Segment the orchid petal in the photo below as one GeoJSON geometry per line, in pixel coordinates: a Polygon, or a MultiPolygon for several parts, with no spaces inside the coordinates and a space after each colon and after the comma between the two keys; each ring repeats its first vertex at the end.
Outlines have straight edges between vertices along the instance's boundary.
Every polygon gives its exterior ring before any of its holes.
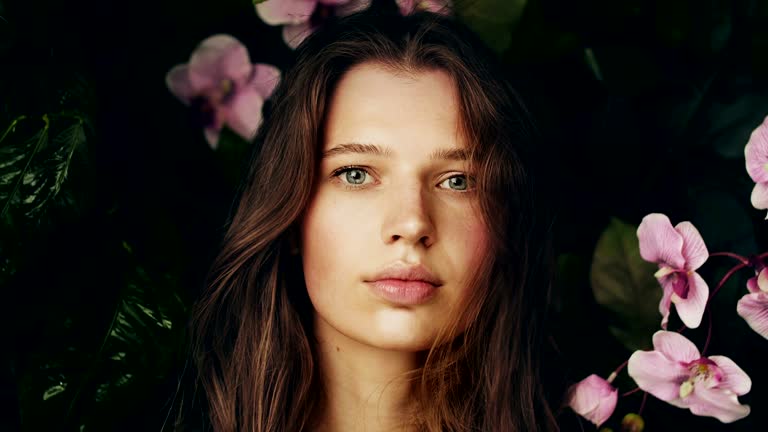
{"type": "Polygon", "coordinates": [[[768,267],[765,267],[757,273],[757,275],[747,280],[747,288],[751,293],[768,292],[768,267]]]}
{"type": "Polygon", "coordinates": [[[663,289],[663,293],[662,298],[659,304],[659,311],[662,316],[661,328],[666,329],[667,327],[670,312],[671,298],[674,291],[672,288],[672,282],[668,279],[663,279],[661,282],[663,289]]]}
{"type": "Polygon", "coordinates": [[[450,0],[395,0],[402,15],[409,15],[416,12],[425,11],[447,15],[451,13],[451,7],[452,5],[450,0]]]}
{"type": "Polygon", "coordinates": [[[696,272],[691,272],[688,276],[688,293],[687,298],[674,301],[674,296],[673,299],[677,312],[682,322],[689,328],[696,328],[700,325],[706,306],[709,295],[709,287],[702,277],[696,272]]]}
{"type": "Polygon", "coordinates": [[[226,124],[236,133],[246,140],[250,140],[254,137],[262,119],[262,108],[264,100],[258,92],[252,88],[246,88],[239,92],[234,98],[227,110],[226,124]]]}
{"type": "Polygon", "coordinates": [[[750,407],[739,403],[736,394],[728,390],[717,388],[708,388],[704,386],[696,386],[694,392],[687,399],[690,410],[694,415],[713,417],[724,423],[730,423],[745,417],[750,414],[750,407]]]}
{"type": "Polygon", "coordinates": [[[768,339],[768,293],[761,292],[744,295],[737,304],[737,314],[742,317],[753,330],[761,336],[768,339]]]}
{"type": "Polygon", "coordinates": [[[278,68],[267,64],[255,64],[253,76],[249,84],[259,93],[264,100],[268,99],[271,96],[280,80],[281,73],[278,68]]]}
{"type": "Polygon", "coordinates": [[[757,183],[754,187],[751,194],[750,199],[751,203],[755,209],[768,209],[768,183],[757,183]]]}
{"type": "Polygon", "coordinates": [[[764,292],[768,292],[768,267],[762,269],[759,273],[757,277],[757,286],[759,290],[764,292]]]}
{"type": "Polygon", "coordinates": [[[723,379],[720,384],[721,388],[729,389],[738,395],[742,395],[747,393],[751,390],[752,382],[749,376],[734,362],[730,358],[723,356],[710,356],[709,359],[716,363],[717,367],[723,371],[724,375],[723,379]]]}
{"type": "Polygon", "coordinates": [[[236,82],[241,82],[247,79],[252,72],[252,65],[246,47],[231,35],[219,34],[206,39],[197,47],[190,58],[189,67],[189,75],[192,86],[197,89],[205,89],[218,87],[222,81],[229,80],[236,82]]]}
{"type": "Polygon", "coordinates": [[[288,46],[293,49],[297,48],[314,30],[314,29],[309,22],[306,22],[293,25],[284,25],[282,34],[283,39],[288,46]]]}
{"type": "Polygon", "coordinates": [[[764,183],[768,182],[768,116],[760,126],[759,126],[751,133],[750,138],[744,150],[747,172],[754,182],[759,183],[764,183]]]}
{"type": "Polygon", "coordinates": [[[662,353],[671,360],[687,363],[699,359],[701,355],[695,344],[677,332],[665,331],[656,331],[653,336],[653,345],[655,350],[662,353]]]}
{"type": "Polygon", "coordinates": [[[204,129],[204,135],[209,145],[212,149],[216,150],[218,146],[218,142],[220,134],[220,130],[213,127],[209,127],[204,129]]]}
{"type": "Polygon", "coordinates": [[[630,357],[628,364],[628,373],[635,381],[641,389],[664,401],[670,401],[678,398],[680,386],[677,381],[680,375],[684,375],[688,372],[679,362],[669,358],[660,352],[656,351],[635,351],[630,357]]]}
{"type": "Polygon", "coordinates": [[[350,15],[364,10],[368,8],[371,4],[373,0],[350,0],[350,1],[340,4],[335,8],[334,12],[336,16],[342,17],[350,15]]]}
{"type": "Polygon", "coordinates": [[[196,89],[193,88],[190,82],[189,75],[189,69],[187,64],[181,64],[172,68],[166,75],[165,81],[167,86],[173,95],[180,99],[183,103],[188,105],[193,97],[196,96],[196,89]]]}
{"type": "Polygon", "coordinates": [[[637,230],[641,256],[646,261],[666,264],[676,269],[682,269],[685,264],[685,259],[682,253],[683,245],[683,236],[672,226],[670,221],[666,215],[656,213],[645,216],[642,221],[637,230]]]}
{"type": "Polygon", "coordinates": [[[750,293],[757,293],[761,291],[759,286],[757,282],[758,277],[756,276],[747,280],[747,288],[750,293]]]}
{"type": "Polygon", "coordinates": [[[317,0],[268,0],[255,5],[257,13],[262,20],[269,25],[296,24],[307,22],[317,5],[317,0]]]}
{"type": "Polygon", "coordinates": [[[675,229],[680,233],[683,238],[683,242],[682,253],[685,259],[685,270],[695,270],[705,263],[709,256],[707,248],[701,235],[694,225],[687,221],[676,224],[675,229]]]}
{"type": "Polygon", "coordinates": [[[610,385],[607,381],[597,375],[593,374],[576,384],[572,386],[569,392],[568,404],[573,411],[589,420],[599,427],[603,423],[610,417],[615,409],[618,397],[618,390],[610,385]]]}

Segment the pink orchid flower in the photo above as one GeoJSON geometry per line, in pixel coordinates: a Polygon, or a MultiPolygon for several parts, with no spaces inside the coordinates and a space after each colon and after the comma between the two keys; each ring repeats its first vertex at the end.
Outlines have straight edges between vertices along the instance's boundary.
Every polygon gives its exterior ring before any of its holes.
{"type": "Polygon", "coordinates": [[[193,109],[204,129],[205,137],[212,148],[216,149],[221,129],[225,124],[244,139],[252,139],[262,120],[261,110],[264,102],[273,92],[280,78],[280,71],[276,67],[265,64],[252,64],[245,46],[232,36],[220,34],[209,37],[201,42],[193,52],[188,63],[178,65],[171,69],[166,76],[166,84],[172,93],[184,103],[193,109]]]}
{"type": "Polygon", "coordinates": [[[737,396],[744,395],[751,390],[751,380],[747,374],[729,358],[721,356],[702,357],[694,344],[679,333],[666,331],[657,331],[653,337],[654,351],[635,351],[630,358],[628,364],[628,372],[641,389],[660,399],[680,408],[688,408],[694,415],[714,417],[724,423],[729,423],[745,417],[750,413],[750,407],[739,403],[737,396]]]}
{"type": "Polygon", "coordinates": [[[618,396],[618,390],[611,385],[608,381],[594,374],[593,374],[570,387],[568,394],[567,403],[570,408],[575,412],[593,423],[598,427],[610,418],[616,407],[618,396]]]}
{"type": "Polygon", "coordinates": [[[755,277],[749,279],[747,285],[750,294],[747,294],[740,299],[737,304],[737,312],[755,332],[768,339],[768,267],[763,267],[755,277]]]}
{"type": "Polygon", "coordinates": [[[447,15],[451,13],[452,0],[396,0],[396,3],[402,15],[409,15],[415,12],[424,11],[447,15]]]}
{"type": "MultiPolygon", "coordinates": [[[[751,203],[757,209],[768,209],[768,116],[763,123],[753,131],[747,144],[744,151],[747,171],[752,180],[756,183],[751,194],[751,203]]],[[[768,219],[768,214],[765,218],[768,219]]]]}
{"type": "Polygon", "coordinates": [[[708,251],[698,230],[689,222],[682,222],[673,227],[667,216],[656,213],[645,216],[637,230],[641,257],[645,260],[659,264],[659,269],[655,274],[663,288],[663,295],[659,307],[662,318],[661,327],[666,330],[671,304],[674,303],[681,320],[688,328],[695,328],[700,325],[709,294],[709,286],[696,271],[709,257],[708,251]]]}
{"type": "Polygon", "coordinates": [[[372,0],[268,0],[255,5],[257,13],[265,23],[274,26],[283,24],[283,39],[290,48],[296,48],[305,38],[319,27],[330,17],[343,17],[363,10],[370,6],[372,0]]]}

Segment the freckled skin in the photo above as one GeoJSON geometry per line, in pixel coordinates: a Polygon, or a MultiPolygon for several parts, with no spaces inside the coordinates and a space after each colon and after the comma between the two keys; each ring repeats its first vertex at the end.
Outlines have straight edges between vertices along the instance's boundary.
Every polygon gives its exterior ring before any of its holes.
{"type": "Polygon", "coordinates": [[[448,320],[447,312],[466,294],[466,278],[478,265],[487,246],[487,231],[481,222],[475,193],[459,191],[449,180],[453,176],[470,175],[466,161],[429,159],[434,150],[464,148],[465,144],[458,131],[459,118],[456,90],[449,76],[441,71],[426,71],[411,75],[395,74],[375,64],[362,64],[347,72],[338,85],[330,103],[322,150],[346,143],[372,144],[392,150],[392,155],[349,154],[337,155],[322,160],[314,195],[301,223],[301,252],[307,289],[315,311],[318,336],[342,336],[372,347],[413,352],[428,348],[442,325],[448,320]],[[392,304],[374,295],[365,281],[386,266],[397,261],[423,264],[444,283],[428,303],[410,306],[392,304]],[[355,172],[333,176],[335,170],[350,165],[365,167],[366,174],[355,172]],[[349,183],[350,179],[365,183],[358,186],[349,183]]]}

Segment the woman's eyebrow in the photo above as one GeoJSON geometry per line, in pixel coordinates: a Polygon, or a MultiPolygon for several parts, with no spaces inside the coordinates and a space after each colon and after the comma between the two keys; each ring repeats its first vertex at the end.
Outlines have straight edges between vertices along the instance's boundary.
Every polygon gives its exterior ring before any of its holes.
{"type": "MultiPolygon", "coordinates": [[[[329,149],[324,151],[322,157],[323,159],[345,154],[365,154],[388,157],[394,154],[392,149],[371,144],[349,143],[337,145],[329,149]]],[[[429,160],[444,160],[465,161],[469,159],[469,153],[466,149],[454,148],[448,149],[437,149],[429,155],[429,160]]]]}

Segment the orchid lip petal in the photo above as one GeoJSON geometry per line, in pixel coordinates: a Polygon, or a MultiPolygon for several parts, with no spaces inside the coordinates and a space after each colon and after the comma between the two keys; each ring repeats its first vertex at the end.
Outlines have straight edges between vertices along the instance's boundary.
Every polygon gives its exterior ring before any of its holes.
{"type": "Polygon", "coordinates": [[[694,415],[713,417],[724,423],[730,423],[745,417],[750,414],[750,406],[739,404],[736,394],[730,391],[717,388],[708,388],[705,386],[697,386],[693,394],[689,396],[687,401],[690,410],[694,415]]]}
{"type": "Polygon", "coordinates": [[[682,322],[689,328],[696,328],[700,325],[704,313],[706,309],[707,302],[709,297],[709,287],[702,277],[696,272],[691,272],[688,278],[688,293],[687,297],[676,302],[676,310],[682,322]]]}

